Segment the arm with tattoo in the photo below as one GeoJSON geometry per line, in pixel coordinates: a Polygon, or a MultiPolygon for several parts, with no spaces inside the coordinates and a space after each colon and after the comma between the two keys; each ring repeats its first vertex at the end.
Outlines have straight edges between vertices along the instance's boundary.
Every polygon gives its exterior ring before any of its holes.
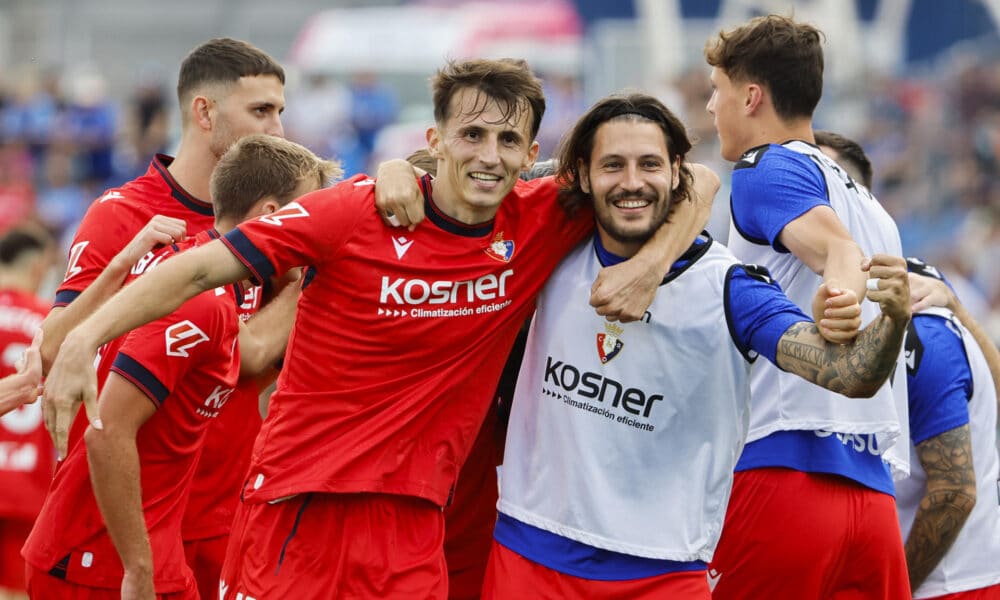
{"type": "Polygon", "coordinates": [[[836,344],[829,342],[822,337],[816,324],[809,322],[800,322],[788,328],[778,341],[776,360],[779,367],[825,388],[850,397],[870,397],[879,389],[894,369],[910,316],[910,298],[905,261],[901,258],[885,255],[876,255],[864,262],[861,269],[878,281],[878,288],[868,293],[868,299],[879,303],[882,313],[875,319],[849,344],[836,344]]]}
{"type": "Polygon", "coordinates": [[[790,327],[780,339],[777,351],[777,363],[780,368],[832,391],[851,397],[870,397],[878,390],[892,372],[900,350],[906,324],[881,315],[866,327],[851,344],[844,345],[828,342],[820,334],[816,325],[811,322],[802,322],[790,327]]]}
{"type": "Polygon", "coordinates": [[[905,544],[905,551],[911,589],[916,590],[949,550],[960,532],[976,501],[976,482],[973,464],[969,425],[963,425],[926,440],[916,446],[918,458],[927,476],[927,487],[918,507],[912,528],[905,544]]]}

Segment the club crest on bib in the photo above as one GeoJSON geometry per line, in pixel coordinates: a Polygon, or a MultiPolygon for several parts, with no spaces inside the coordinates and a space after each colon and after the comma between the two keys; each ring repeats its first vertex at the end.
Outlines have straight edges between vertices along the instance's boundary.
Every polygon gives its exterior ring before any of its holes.
{"type": "Polygon", "coordinates": [[[606,332],[597,334],[596,338],[598,355],[602,364],[609,362],[619,354],[624,345],[620,338],[623,332],[623,328],[613,323],[605,323],[606,332]]]}
{"type": "Polygon", "coordinates": [[[514,242],[509,240],[504,240],[502,231],[496,234],[489,247],[484,251],[487,255],[496,260],[503,262],[509,262],[514,251],[514,242]]]}

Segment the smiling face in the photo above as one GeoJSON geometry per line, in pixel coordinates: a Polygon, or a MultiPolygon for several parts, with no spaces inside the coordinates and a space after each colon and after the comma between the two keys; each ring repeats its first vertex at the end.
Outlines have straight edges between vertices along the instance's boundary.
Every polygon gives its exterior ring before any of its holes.
{"type": "Polygon", "coordinates": [[[271,75],[243,76],[235,83],[224,87],[224,91],[212,97],[212,128],[209,148],[218,159],[238,140],[249,134],[260,133],[283,137],[283,128],[280,117],[285,105],[282,82],[275,76],[271,75]]]}
{"type": "Polygon", "coordinates": [[[596,131],[589,165],[581,165],[581,186],[593,199],[599,234],[606,249],[620,256],[631,257],[669,216],[673,192],[679,184],[680,171],[679,158],[675,163],[671,163],[664,133],[658,124],[631,116],[603,122],[596,131]]]}
{"type": "Polygon", "coordinates": [[[428,131],[428,142],[431,155],[438,160],[437,176],[434,185],[434,199],[444,212],[458,221],[469,224],[483,223],[494,217],[502,200],[513,188],[520,173],[533,165],[538,153],[538,144],[531,139],[530,128],[531,119],[530,110],[525,106],[511,111],[476,89],[467,87],[458,90],[451,99],[446,120],[428,131]]]}

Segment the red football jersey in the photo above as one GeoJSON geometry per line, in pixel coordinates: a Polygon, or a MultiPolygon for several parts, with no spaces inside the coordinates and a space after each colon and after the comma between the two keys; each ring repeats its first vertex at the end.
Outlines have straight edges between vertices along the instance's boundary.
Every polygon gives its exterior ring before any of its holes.
{"type": "MultiPolygon", "coordinates": [[[[129,380],[157,406],[157,412],[138,430],[137,443],[141,466],[143,509],[154,558],[154,580],[158,594],[179,591],[193,586],[192,574],[185,561],[180,531],[191,482],[209,424],[216,418],[234,390],[240,366],[236,353],[239,321],[233,304],[238,301],[232,286],[202,292],[168,316],[130,332],[103,355],[99,372],[108,369],[129,380]]],[[[59,469],[36,524],[23,550],[26,560],[39,570],[64,572],[67,581],[95,587],[119,588],[123,574],[121,563],[108,534],[92,491],[82,428],[75,425],[71,434],[69,453],[59,469]]],[[[197,235],[197,243],[210,239],[214,230],[197,235]]],[[[164,255],[177,251],[177,246],[163,250],[164,255]]],[[[82,410],[76,422],[86,420],[82,410]]]]}
{"type": "MultiPolygon", "coordinates": [[[[182,537],[185,542],[227,534],[230,530],[239,500],[240,489],[246,477],[254,442],[262,422],[259,406],[259,384],[255,378],[241,378],[223,411],[210,425],[191,487],[191,492],[182,527],[182,537]]],[[[242,302],[236,311],[241,321],[246,321],[259,309],[262,287],[256,286],[245,290],[237,290],[242,296],[242,302]]]]}
{"type": "Polygon", "coordinates": [[[557,185],[550,179],[517,183],[492,221],[469,227],[451,219],[435,208],[428,179],[423,180],[427,221],[412,232],[386,227],[376,213],[372,180],[357,176],[332,188],[314,192],[272,214],[244,224],[222,239],[260,281],[295,266],[310,265],[315,268],[303,291],[278,386],[256,444],[243,498],[252,503],[307,491],[395,493],[422,497],[443,506],[447,502],[458,472],[483,421],[502,368],[521,324],[533,309],[537,293],[563,255],[593,230],[593,214],[587,209],[570,218],[556,202],[557,185]]]}
{"type": "MultiPolygon", "coordinates": [[[[31,520],[37,515],[51,481],[55,464],[55,453],[50,437],[45,429],[40,403],[36,402],[16,409],[0,417],[0,491],[0,519],[13,518],[31,520]]],[[[0,290],[0,378],[15,372],[15,362],[28,346],[48,311],[48,305],[34,295],[16,290],[0,290]]]]}
{"type": "Polygon", "coordinates": [[[117,253],[157,214],[186,220],[188,236],[214,227],[214,218],[211,204],[194,198],[176,183],[167,169],[173,158],[163,155],[156,155],[145,174],[117,188],[109,189],[91,204],[78,229],[69,253],[66,274],[56,293],[55,306],[66,306],[98,277],[117,253]]]}

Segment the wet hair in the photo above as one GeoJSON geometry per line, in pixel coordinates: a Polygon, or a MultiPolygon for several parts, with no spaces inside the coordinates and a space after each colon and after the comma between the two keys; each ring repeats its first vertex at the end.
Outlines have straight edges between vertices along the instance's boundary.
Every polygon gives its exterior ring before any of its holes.
{"type": "Polygon", "coordinates": [[[685,156],[692,146],[684,126],[678,118],[656,98],[644,94],[634,94],[608,96],[591,107],[578,121],[562,142],[559,153],[556,179],[560,186],[560,202],[565,209],[572,213],[581,206],[592,201],[592,196],[581,188],[580,164],[590,166],[597,129],[605,122],[623,120],[654,123],[661,129],[671,163],[678,162],[680,166],[679,186],[672,192],[673,201],[690,198],[693,178],[685,162],[685,156]]]}
{"type": "Polygon", "coordinates": [[[825,146],[834,150],[840,158],[837,162],[859,176],[859,181],[867,188],[871,188],[873,181],[873,167],[863,148],[855,141],[833,132],[818,130],[814,132],[816,145],[825,146]]]}
{"type": "Polygon", "coordinates": [[[295,199],[297,191],[302,183],[312,178],[320,189],[343,175],[339,162],[321,159],[305,147],[279,137],[262,134],[253,134],[240,138],[221,158],[213,171],[210,182],[210,191],[216,218],[228,218],[243,220],[255,204],[266,197],[273,198],[283,205],[295,199]]]}
{"type": "Polygon", "coordinates": [[[536,138],[545,109],[545,100],[541,82],[533,73],[526,62],[520,59],[475,59],[464,61],[451,61],[432,78],[432,93],[435,119],[439,126],[444,124],[450,116],[451,102],[454,96],[464,89],[474,89],[479,93],[476,104],[476,110],[485,112],[491,100],[496,102],[503,114],[503,120],[516,122],[522,110],[530,110],[530,140],[536,138]]]}
{"type": "Polygon", "coordinates": [[[193,49],[181,63],[178,79],[177,94],[181,107],[187,105],[191,97],[207,86],[220,84],[227,85],[234,84],[242,78],[265,75],[273,75],[284,85],[285,75],[283,68],[275,60],[262,50],[246,42],[229,38],[214,38],[193,49]]]}
{"type": "Polygon", "coordinates": [[[769,90],[776,113],[783,119],[811,117],[822,95],[824,62],[822,47],[823,34],[816,27],[777,15],[768,15],[755,18],[736,28],[720,32],[706,43],[705,58],[709,65],[721,69],[731,80],[761,84],[769,90]]]}

